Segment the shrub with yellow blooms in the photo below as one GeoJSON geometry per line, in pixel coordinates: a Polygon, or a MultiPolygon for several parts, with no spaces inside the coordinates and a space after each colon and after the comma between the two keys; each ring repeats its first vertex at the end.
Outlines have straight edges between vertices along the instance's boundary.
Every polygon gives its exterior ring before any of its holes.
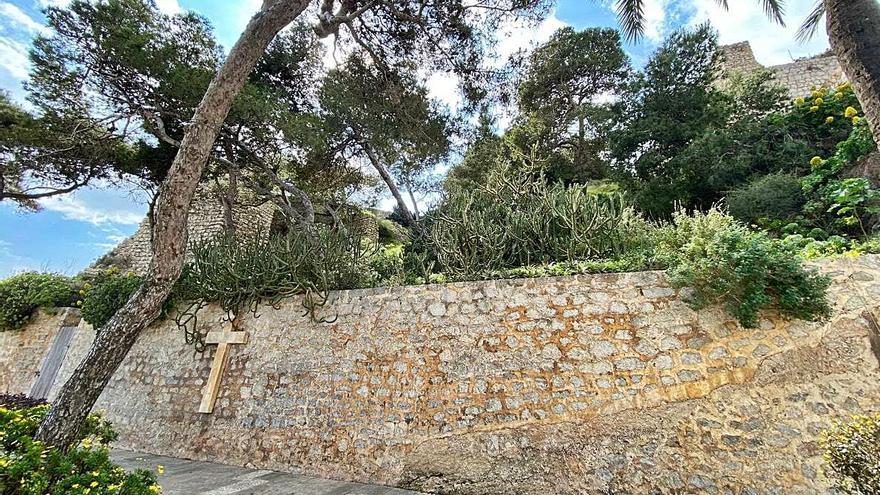
{"type": "Polygon", "coordinates": [[[161,493],[155,474],[145,470],[128,473],[109,459],[108,443],[117,438],[109,423],[97,415],[91,415],[79,435],[80,443],[64,452],[35,440],[34,436],[41,421],[48,409],[47,405],[23,407],[20,400],[5,401],[0,395],[0,493],[20,495],[155,495],[161,493]]]}
{"type": "Polygon", "coordinates": [[[835,493],[856,495],[880,493],[880,412],[868,415],[854,415],[847,421],[837,421],[820,436],[820,445],[824,451],[823,457],[826,467],[824,475],[831,481],[835,493]]]}

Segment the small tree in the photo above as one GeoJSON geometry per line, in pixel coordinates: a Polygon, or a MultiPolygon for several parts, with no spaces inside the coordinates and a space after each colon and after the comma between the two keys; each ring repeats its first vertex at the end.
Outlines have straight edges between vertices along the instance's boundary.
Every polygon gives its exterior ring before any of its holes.
{"type": "Polygon", "coordinates": [[[327,122],[350,155],[366,160],[378,173],[395,199],[403,221],[408,225],[413,223],[415,216],[406,203],[397,183],[403,182],[407,187],[413,207],[417,208],[413,192],[417,180],[447,155],[449,149],[450,119],[428,96],[427,91],[410,72],[401,72],[376,64],[370,64],[361,57],[354,56],[328,74],[321,92],[321,105],[327,122]]]}
{"type": "Polygon", "coordinates": [[[618,91],[624,82],[629,66],[627,57],[622,49],[619,33],[613,29],[587,29],[579,32],[567,26],[557,31],[548,42],[536,49],[530,57],[526,73],[519,87],[519,110],[526,119],[538,121],[548,137],[544,140],[549,148],[548,153],[563,151],[574,176],[584,178],[597,178],[603,175],[603,166],[597,152],[605,146],[595,118],[600,106],[599,97],[609,96],[618,91]]]}
{"type": "Polygon", "coordinates": [[[643,211],[653,216],[667,216],[672,213],[676,200],[690,205],[704,195],[701,189],[706,183],[698,177],[706,171],[693,167],[690,161],[680,159],[681,154],[693,140],[702,135],[706,129],[723,125],[727,116],[727,110],[720,92],[714,87],[719,55],[716,33],[708,26],[704,25],[694,30],[681,30],[670,35],[653,55],[642,73],[636,74],[629,83],[614,111],[618,119],[610,137],[610,151],[618,177],[636,191],[638,202],[643,211]]]}

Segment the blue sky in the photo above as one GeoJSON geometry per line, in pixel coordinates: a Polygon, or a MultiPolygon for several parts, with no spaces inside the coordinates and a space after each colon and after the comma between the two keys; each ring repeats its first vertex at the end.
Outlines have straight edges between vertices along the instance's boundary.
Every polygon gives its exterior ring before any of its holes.
{"type": "MultiPolygon", "coordinates": [[[[144,194],[99,185],[65,197],[46,201],[39,212],[23,212],[8,204],[0,203],[0,278],[24,270],[44,270],[75,274],[135,230],[146,209],[144,194]]],[[[809,44],[799,45],[793,41],[795,28],[811,9],[813,0],[787,0],[787,28],[769,23],[762,13],[759,0],[739,0],[731,3],[731,12],[722,11],[714,0],[646,0],[647,37],[639,43],[626,45],[628,52],[636,64],[642,64],[665,34],[679,27],[709,21],[719,32],[722,44],[750,40],[758,60],[766,65],[784,63],[796,57],[818,53],[828,48],[824,30],[809,44]]],[[[22,85],[28,74],[27,52],[31,39],[45,29],[41,9],[49,5],[64,5],[66,0],[0,0],[0,88],[21,100],[25,95],[22,85]]],[[[514,27],[503,33],[499,51],[505,54],[545,40],[558,28],[567,25],[581,28],[596,26],[618,26],[609,0],[559,0],[553,14],[537,28],[514,27]]],[[[189,9],[199,12],[210,20],[220,41],[227,47],[233,43],[251,15],[259,6],[261,0],[156,0],[158,7],[169,14],[189,9]]],[[[436,75],[427,81],[432,95],[452,106],[456,104],[455,84],[448,76],[436,75]]]]}

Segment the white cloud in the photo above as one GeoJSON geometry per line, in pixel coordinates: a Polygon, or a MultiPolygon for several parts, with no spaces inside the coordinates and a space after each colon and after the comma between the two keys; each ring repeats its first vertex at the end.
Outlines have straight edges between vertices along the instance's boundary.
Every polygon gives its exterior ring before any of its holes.
{"type": "Polygon", "coordinates": [[[124,233],[113,225],[138,225],[145,216],[147,198],[142,192],[120,189],[104,182],[98,182],[91,186],[66,195],[51,197],[40,201],[40,205],[47,210],[60,213],[66,219],[83,222],[99,226],[106,233],[108,238],[114,234],[118,236],[124,233]]]}
{"type": "Polygon", "coordinates": [[[518,51],[531,48],[538,44],[548,41],[557,30],[568,25],[557,17],[555,11],[536,26],[531,25],[522,21],[512,21],[502,28],[498,35],[499,41],[497,47],[497,64],[503,64],[512,55],[518,51]]]}
{"type": "Polygon", "coordinates": [[[12,21],[13,25],[33,33],[46,31],[46,27],[32,18],[27,14],[16,6],[7,2],[0,2],[0,15],[12,21]]]}
{"type": "Polygon", "coordinates": [[[462,102],[462,96],[458,88],[460,79],[456,74],[449,72],[435,72],[426,79],[425,84],[429,92],[430,97],[443,103],[453,110],[457,109],[462,102]]]}
{"type": "Polygon", "coordinates": [[[110,223],[129,225],[139,224],[143,218],[143,214],[138,212],[125,210],[105,209],[89,204],[78,198],[70,196],[55,196],[43,200],[39,203],[44,209],[61,213],[67,219],[89,223],[95,225],[110,223]]]}
{"type": "Polygon", "coordinates": [[[25,80],[28,76],[30,64],[28,56],[28,46],[11,38],[0,37],[0,66],[16,79],[25,80]]]}
{"type": "Polygon", "coordinates": [[[646,0],[644,3],[644,36],[649,40],[656,43],[660,43],[667,33],[667,10],[671,0],[646,0]]]}
{"type": "Polygon", "coordinates": [[[174,15],[183,12],[177,0],[155,0],[158,9],[162,12],[169,15],[174,15]]]}
{"type": "Polygon", "coordinates": [[[800,44],[794,39],[797,29],[815,5],[815,0],[790,0],[785,3],[785,16],[786,26],[780,26],[767,17],[764,13],[760,2],[755,0],[731,2],[729,10],[722,9],[716,0],[689,0],[695,12],[690,21],[691,25],[699,24],[708,20],[719,33],[720,44],[728,44],[749,40],[758,61],[766,66],[782,64],[789,62],[796,58],[820,53],[829,47],[824,22],[820,27],[813,39],[805,44],[800,44]]]}
{"type": "MultiPolygon", "coordinates": [[[[182,10],[177,0],[155,0],[158,9],[163,12],[170,15],[180,13],[182,10]]],[[[64,7],[70,4],[71,0],[39,0],[38,2],[41,7],[64,7]]]]}

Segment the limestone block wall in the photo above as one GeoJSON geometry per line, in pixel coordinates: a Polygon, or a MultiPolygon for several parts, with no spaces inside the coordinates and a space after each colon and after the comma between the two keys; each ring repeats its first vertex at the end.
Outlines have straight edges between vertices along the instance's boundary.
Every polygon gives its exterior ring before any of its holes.
{"type": "Polygon", "coordinates": [[[42,362],[57,334],[68,315],[67,309],[53,312],[41,311],[37,312],[24,330],[16,330],[0,332],[0,393],[9,394],[27,394],[36,379],[42,362]]]}
{"type": "MultiPolygon", "coordinates": [[[[151,236],[149,219],[145,218],[132,236],[124,240],[86,271],[116,266],[140,274],[146,273],[151,257],[151,236]]],[[[188,240],[190,245],[216,237],[225,231],[223,208],[216,194],[204,186],[198,190],[190,208],[188,223],[188,240]]],[[[233,208],[233,220],[238,232],[243,238],[258,235],[267,235],[276,209],[268,203],[257,207],[238,206],[233,208]]]]}
{"type": "MultiPolygon", "coordinates": [[[[872,331],[864,312],[876,310],[880,287],[880,258],[871,256],[823,263],[820,268],[832,277],[833,318],[815,323],[788,320],[767,312],[758,329],[742,329],[721,308],[693,312],[659,272],[448,284],[334,292],[321,312],[333,323],[315,323],[303,315],[301,300],[294,298],[241,320],[251,336],[249,344],[233,346],[214,414],[196,413],[214,350],[199,354],[186,345],[173,322],[161,322],[146,330],[102,395],[96,409],[105,409],[121,434],[120,446],[147,452],[409,487],[434,493],[485,494],[827,493],[817,441],[819,432],[834,420],[856,412],[880,410],[880,371],[868,340],[872,331]]],[[[60,373],[65,379],[88,348],[94,332],[82,325],[60,373]]],[[[207,329],[222,326],[217,308],[205,308],[198,321],[207,329]]]]}
{"type": "Polygon", "coordinates": [[[814,57],[797,60],[787,64],[765,67],[756,60],[749,42],[742,42],[721,47],[724,57],[723,69],[726,76],[737,72],[746,74],[761,69],[767,69],[774,73],[777,82],[789,90],[789,95],[793,97],[809,95],[813,86],[834,86],[846,81],[847,79],[835,56],[831,55],[821,55],[814,57]]]}

